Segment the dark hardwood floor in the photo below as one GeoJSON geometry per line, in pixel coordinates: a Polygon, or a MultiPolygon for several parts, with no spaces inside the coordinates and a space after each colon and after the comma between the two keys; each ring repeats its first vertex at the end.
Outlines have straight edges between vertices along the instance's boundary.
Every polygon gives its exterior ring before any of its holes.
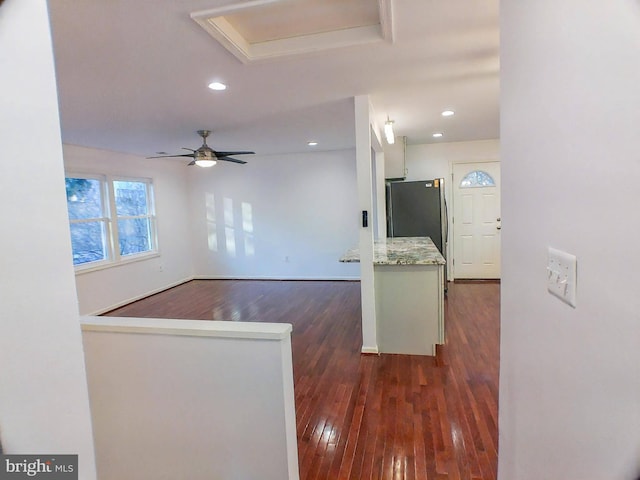
{"type": "Polygon", "coordinates": [[[437,357],[361,354],[360,285],[356,282],[307,281],[303,282],[201,280],[187,283],[108,313],[113,316],[123,316],[245,321],[285,322],[293,324],[292,341],[300,471],[301,480],[326,479],[495,479],[497,467],[497,428],[499,349],[499,283],[451,284],[446,302],[447,344],[439,348],[437,357]]]}

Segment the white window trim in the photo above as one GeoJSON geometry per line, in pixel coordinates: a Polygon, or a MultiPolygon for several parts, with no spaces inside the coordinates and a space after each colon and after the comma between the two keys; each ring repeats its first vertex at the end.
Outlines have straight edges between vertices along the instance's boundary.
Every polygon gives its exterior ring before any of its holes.
{"type": "Polygon", "coordinates": [[[92,179],[100,181],[104,217],[87,219],[69,219],[69,223],[79,223],[100,220],[105,222],[105,247],[107,254],[107,259],[74,265],[76,275],[87,273],[146,260],[160,256],[159,247],[153,183],[152,178],[118,176],[97,174],[93,173],[65,172],[65,178],[81,178],[92,179]],[[119,245],[118,219],[148,218],[151,232],[150,238],[151,250],[127,255],[121,255],[119,245]],[[147,185],[147,215],[129,216],[117,216],[114,181],[124,181],[144,183],[147,185]]]}
{"type": "Polygon", "coordinates": [[[111,261],[100,261],[87,263],[75,266],[76,270],[76,275],[80,275],[106,269],[122,266],[154,258],[160,257],[159,251],[152,252],[145,252],[137,254],[134,256],[125,256],[119,262],[111,261]]]}
{"type": "Polygon", "coordinates": [[[114,176],[107,177],[108,187],[111,194],[109,199],[110,211],[113,212],[111,216],[112,226],[113,231],[112,238],[114,253],[114,263],[120,263],[127,262],[133,259],[145,257],[158,252],[157,223],[156,223],[154,191],[152,179],[148,178],[114,176]],[[119,239],[118,220],[125,219],[134,219],[136,218],[148,218],[150,227],[150,237],[151,249],[148,251],[125,255],[121,255],[119,246],[115,239],[119,239]],[[113,186],[114,181],[145,183],[147,186],[147,208],[148,214],[132,216],[127,215],[119,216],[117,212],[115,193],[113,186]]]}

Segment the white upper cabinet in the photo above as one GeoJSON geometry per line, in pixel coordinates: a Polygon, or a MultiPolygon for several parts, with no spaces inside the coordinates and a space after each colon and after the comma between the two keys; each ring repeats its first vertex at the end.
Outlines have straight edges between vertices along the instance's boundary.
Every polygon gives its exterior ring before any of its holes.
{"type": "Polygon", "coordinates": [[[405,153],[406,147],[406,137],[402,136],[397,136],[394,144],[390,145],[383,141],[383,147],[385,163],[385,179],[404,179],[406,176],[405,153]]]}

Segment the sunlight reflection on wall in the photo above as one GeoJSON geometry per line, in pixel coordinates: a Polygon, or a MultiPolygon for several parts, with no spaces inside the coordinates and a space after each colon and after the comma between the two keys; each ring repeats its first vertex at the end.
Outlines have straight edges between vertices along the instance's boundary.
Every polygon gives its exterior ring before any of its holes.
{"type": "Polygon", "coordinates": [[[236,256],[235,231],[234,225],[233,206],[233,200],[229,198],[225,197],[224,200],[224,217],[225,233],[226,249],[229,256],[234,257],[236,256]]]}
{"type": "Polygon", "coordinates": [[[237,252],[236,240],[238,240],[238,244],[244,251],[244,256],[255,256],[253,210],[251,203],[245,202],[241,202],[241,217],[242,227],[240,231],[236,227],[233,199],[226,197],[223,200],[223,222],[221,222],[224,228],[219,228],[217,219],[215,195],[212,193],[205,193],[207,225],[208,249],[213,252],[218,252],[220,246],[224,246],[224,248],[230,257],[236,257],[237,253],[242,254],[242,252],[237,252]],[[219,233],[221,236],[220,240],[218,237],[219,233]]]}
{"type": "Polygon", "coordinates": [[[242,202],[242,220],[243,224],[244,246],[246,256],[251,256],[255,255],[254,241],[253,232],[253,228],[252,205],[246,202],[242,202]]]}
{"type": "Polygon", "coordinates": [[[215,196],[210,193],[205,194],[206,213],[207,223],[208,245],[209,250],[213,252],[218,252],[217,228],[216,221],[215,200],[215,196]]]}

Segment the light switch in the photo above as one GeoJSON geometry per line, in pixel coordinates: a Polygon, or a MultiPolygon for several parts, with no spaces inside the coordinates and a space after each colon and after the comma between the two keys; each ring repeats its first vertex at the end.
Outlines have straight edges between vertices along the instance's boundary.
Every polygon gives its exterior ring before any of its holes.
{"type": "Polygon", "coordinates": [[[549,247],[548,252],[547,283],[549,292],[571,306],[576,307],[577,268],[577,260],[575,256],[559,250],[549,247]]]}

